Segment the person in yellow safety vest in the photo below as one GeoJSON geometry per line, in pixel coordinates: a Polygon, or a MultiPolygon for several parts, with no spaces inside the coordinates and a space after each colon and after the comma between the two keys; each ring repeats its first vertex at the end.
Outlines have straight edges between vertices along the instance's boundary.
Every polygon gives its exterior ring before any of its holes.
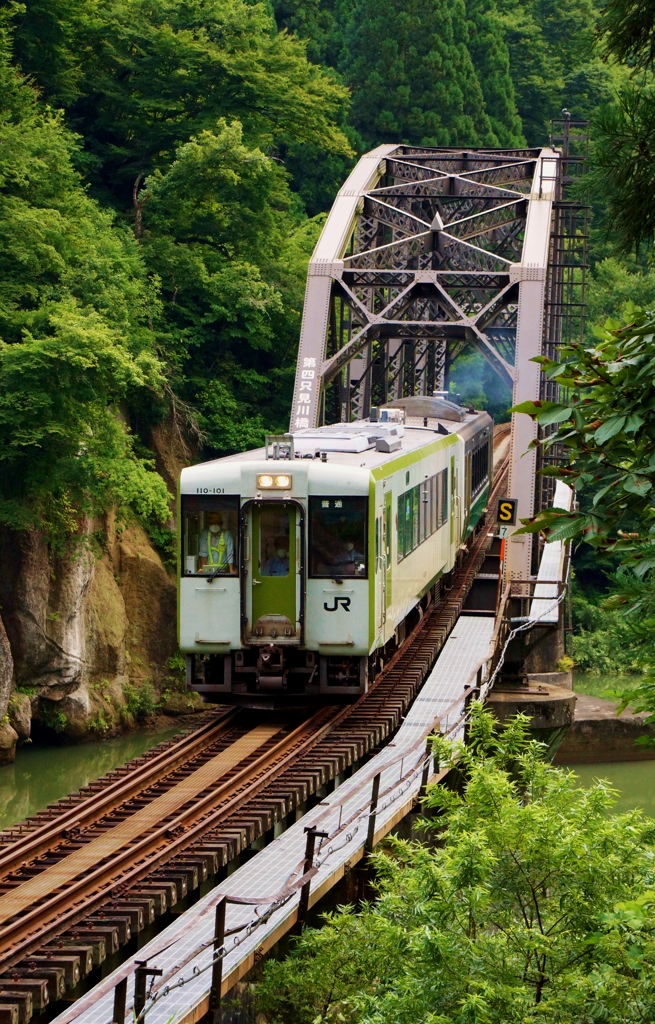
{"type": "Polygon", "coordinates": [[[235,566],[234,545],[232,535],[229,530],[225,529],[223,515],[218,512],[210,512],[207,517],[207,528],[200,533],[199,542],[199,567],[201,572],[206,573],[218,572],[228,574],[235,574],[235,566]]]}

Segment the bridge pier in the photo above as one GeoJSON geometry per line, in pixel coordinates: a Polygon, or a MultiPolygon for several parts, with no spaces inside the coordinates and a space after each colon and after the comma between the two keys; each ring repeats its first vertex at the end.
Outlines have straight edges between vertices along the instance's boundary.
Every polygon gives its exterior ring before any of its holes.
{"type": "MultiPolygon", "coordinates": [[[[561,660],[566,653],[563,602],[555,609],[554,621],[542,625],[536,624],[515,636],[507,646],[502,672],[498,680],[488,695],[486,703],[502,726],[520,712],[530,717],[532,730],[545,731],[544,737],[549,743],[555,730],[559,732],[558,741],[563,737],[564,731],[574,722],[576,697],[572,690],[572,671],[561,671],[561,660]]],[[[525,617],[519,614],[524,598],[514,602],[510,598],[510,624],[525,617]]],[[[533,597],[532,606],[539,604],[533,597]]]]}

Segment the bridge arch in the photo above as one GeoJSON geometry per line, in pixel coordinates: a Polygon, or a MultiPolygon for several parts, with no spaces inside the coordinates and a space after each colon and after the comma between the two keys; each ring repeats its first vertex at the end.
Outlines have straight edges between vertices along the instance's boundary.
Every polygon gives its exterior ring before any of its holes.
{"type": "MultiPolygon", "coordinates": [[[[530,360],[543,351],[545,332],[553,345],[559,341],[562,320],[549,316],[549,298],[563,283],[548,276],[562,218],[553,212],[561,198],[562,152],[553,148],[499,149],[433,148],[384,144],[362,157],[338,193],[309,264],[290,426],[291,430],[369,416],[370,408],[396,398],[444,389],[449,364],[469,345],[477,349],[512,389],[514,403],[544,396],[540,367],[530,360]]],[[[513,416],[509,494],[518,499],[518,518],[531,516],[553,496],[536,487],[537,453],[525,454],[538,429],[527,416],[513,416]]],[[[535,571],[531,537],[515,537],[508,545],[507,569],[510,578],[525,579],[535,571]]]]}

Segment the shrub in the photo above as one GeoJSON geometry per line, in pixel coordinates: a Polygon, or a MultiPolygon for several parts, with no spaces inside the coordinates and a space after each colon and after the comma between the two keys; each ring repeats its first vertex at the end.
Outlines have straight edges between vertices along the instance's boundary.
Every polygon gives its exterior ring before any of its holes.
{"type": "Polygon", "coordinates": [[[136,721],[141,721],[155,714],[160,706],[157,694],[149,680],[145,680],[139,684],[125,683],[123,687],[123,692],[125,699],[125,711],[136,721]]]}

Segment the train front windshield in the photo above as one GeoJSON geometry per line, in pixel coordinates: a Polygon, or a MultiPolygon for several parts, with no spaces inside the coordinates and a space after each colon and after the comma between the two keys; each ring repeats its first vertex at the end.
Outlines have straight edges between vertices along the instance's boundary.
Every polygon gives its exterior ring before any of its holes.
{"type": "Polygon", "coordinates": [[[218,574],[233,575],[237,574],[238,520],[239,497],[235,496],[208,496],[182,495],[182,575],[195,575],[218,574]]]}
{"type": "Polygon", "coordinates": [[[332,497],[311,497],[309,501],[310,521],[310,576],[315,577],[334,577],[351,576],[367,578],[367,497],[336,498],[332,497]]]}

